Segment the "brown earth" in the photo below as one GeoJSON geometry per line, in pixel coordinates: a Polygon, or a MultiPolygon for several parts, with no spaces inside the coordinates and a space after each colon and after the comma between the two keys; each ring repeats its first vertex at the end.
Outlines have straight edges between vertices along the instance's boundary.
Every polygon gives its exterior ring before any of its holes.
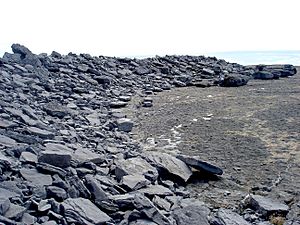
{"type": "Polygon", "coordinates": [[[292,77],[275,80],[252,80],[245,86],[234,88],[211,87],[205,89],[194,87],[179,88],[158,94],[153,96],[154,106],[150,108],[143,108],[137,107],[142,97],[136,97],[132,102],[126,113],[135,120],[134,138],[143,143],[145,149],[200,156],[200,158],[221,167],[225,171],[222,177],[214,179],[206,179],[199,174],[187,187],[192,195],[215,207],[235,207],[247,193],[254,190],[258,193],[278,198],[291,204],[299,198],[300,186],[300,79],[299,73],[292,77]]]}

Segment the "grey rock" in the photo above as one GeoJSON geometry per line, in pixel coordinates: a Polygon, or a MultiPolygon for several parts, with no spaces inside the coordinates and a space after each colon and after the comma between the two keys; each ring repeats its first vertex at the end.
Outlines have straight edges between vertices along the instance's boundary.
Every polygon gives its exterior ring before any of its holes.
{"type": "Polygon", "coordinates": [[[213,174],[221,175],[223,174],[223,170],[222,169],[207,162],[201,160],[197,157],[188,156],[182,155],[178,155],[177,158],[181,160],[187,164],[189,166],[202,171],[213,174]]]}
{"type": "Polygon", "coordinates": [[[268,71],[258,71],[253,74],[254,79],[264,79],[262,80],[270,79],[274,79],[274,74],[268,71]]]}
{"type": "Polygon", "coordinates": [[[92,195],[95,200],[96,203],[101,201],[109,199],[108,198],[107,193],[103,190],[100,182],[91,175],[85,175],[86,185],[92,195]]]}
{"type": "Polygon", "coordinates": [[[38,159],[37,160],[37,155],[34,154],[30,152],[24,152],[26,151],[22,152],[20,157],[20,161],[30,163],[37,163],[38,159]]]}
{"type": "Polygon", "coordinates": [[[130,132],[132,131],[134,123],[131,120],[127,118],[121,118],[116,121],[117,127],[119,131],[130,132]]]}
{"type": "Polygon", "coordinates": [[[247,221],[243,219],[243,217],[236,213],[230,210],[226,209],[219,209],[217,213],[217,221],[215,221],[214,225],[251,225],[251,224],[247,222],[247,221]]]}
{"type": "Polygon", "coordinates": [[[0,198],[0,215],[2,215],[2,216],[7,212],[10,207],[10,203],[11,204],[9,199],[7,198],[0,198]]]}
{"type": "Polygon", "coordinates": [[[145,178],[145,176],[141,175],[126,175],[122,177],[122,179],[121,184],[123,185],[130,190],[137,190],[142,188],[150,184],[150,181],[145,178]]]}
{"type": "Polygon", "coordinates": [[[251,207],[256,210],[260,213],[265,217],[269,217],[270,215],[275,214],[286,215],[289,211],[289,207],[285,204],[263,196],[257,195],[253,195],[251,194],[246,197],[246,202],[248,202],[251,207]]]}
{"type": "Polygon", "coordinates": [[[7,218],[13,220],[19,221],[22,217],[26,210],[26,208],[15,204],[10,204],[10,207],[9,208],[4,215],[7,218]]]}
{"type": "Polygon", "coordinates": [[[45,105],[44,106],[45,111],[50,115],[54,117],[57,117],[61,119],[67,115],[68,115],[68,111],[66,107],[62,106],[59,102],[52,102],[50,103],[49,103],[45,105]]]}
{"type": "Polygon", "coordinates": [[[169,189],[161,185],[150,185],[146,187],[139,190],[139,192],[144,193],[144,195],[152,197],[156,195],[159,196],[168,196],[173,195],[173,192],[169,189]]]}
{"type": "Polygon", "coordinates": [[[51,186],[49,186],[46,188],[47,192],[47,197],[49,198],[53,198],[58,201],[62,201],[68,197],[67,192],[63,189],[59,187],[51,186]]]}
{"type": "Polygon", "coordinates": [[[40,173],[35,169],[30,169],[22,168],[20,171],[21,174],[24,179],[32,183],[32,184],[37,186],[52,185],[52,177],[49,175],[47,175],[40,173]]]}
{"type": "Polygon", "coordinates": [[[101,225],[112,221],[112,220],[107,214],[103,212],[93,204],[90,200],[82,198],[75,198],[73,199],[69,198],[62,203],[62,207],[64,216],[68,222],[69,223],[77,223],[89,225],[101,225]]]}
{"type": "Polygon", "coordinates": [[[248,76],[246,76],[239,74],[228,74],[227,76],[226,74],[224,78],[220,80],[220,86],[227,87],[237,87],[242,86],[247,84],[249,80],[250,80],[248,76]]]}
{"type": "Polygon", "coordinates": [[[115,102],[111,102],[110,105],[111,108],[119,108],[126,107],[128,103],[123,101],[113,101],[115,102]]]}
{"type": "Polygon", "coordinates": [[[182,181],[187,182],[190,177],[191,177],[192,173],[191,169],[184,162],[180,160],[175,157],[165,153],[151,152],[150,152],[145,154],[145,155],[147,159],[151,164],[159,169],[161,175],[169,174],[181,179],[182,181]]]}
{"type": "Polygon", "coordinates": [[[137,219],[137,220],[129,222],[129,225],[158,225],[158,224],[150,220],[142,219],[137,219]]]}
{"type": "Polygon", "coordinates": [[[27,225],[30,225],[35,223],[36,221],[37,223],[37,218],[33,216],[28,213],[24,213],[22,217],[21,222],[27,225]]]}
{"type": "Polygon", "coordinates": [[[210,212],[208,208],[204,206],[200,206],[190,205],[192,206],[187,206],[183,208],[179,208],[174,210],[172,213],[173,216],[177,223],[177,225],[187,225],[185,224],[194,225],[200,225],[198,224],[205,225],[209,225],[208,217],[209,213],[210,212]]]}
{"type": "Polygon", "coordinates": [[[154,196],[152,200],[153,203],[159,208],[163,210],[170,211],[171,207],[171,203],[166,200],[165,199],[158,196],[154,196]]]}
{"type": "Polygon", "coordinates": [[[1,145],[3,146],[12,147],[18,144],[17,143],[17,142],[13,139],[4,135],[1,135],[0,133],[0,147],[1,145]]]}
{"type": "Polygon", "coordinates": [[[55,151],[45,150],[47,151],[40,152],[40,154],[38,158],[38,162],[46,163],[51,165],[63,168],[68,167],[69,167],[71,162],[72,156],[71,158],[71,153],[66,151],[55,151]]]}
{"type": "Polygon", "coordinates": [[[171,225],[171,224],[170,220],[159,211],[153,204],[149,199],[141,194],[136,194],[134,198],[134,205],[137,210],[141,213],[141,215],[150,220],[160,225],[171,225]]]}
{"type": "Polygon", "coordinates": [[[156,168],[152,166],[145,160],[140,157],[134,157],[136,158],[132,158],[124,160],[120,160],[116,162],[115,174],[118,180],[121,180],[123,176],[128,175],[142,175],[144,176],[151,181],[155,181],[156,180],[158,176],[158,172],[156,168]]]}
{"type": "Polygon", "coordinates": [[[97,164],[103,163],[106,159],[106,158],[104,155],[95,153],[87,149],[83,148],[77,148],[75,152],[72,155],[72,159],[76,161],[78,164],[82,164],[87,162],[91,162],[97,164]]]}
{"type": "Polygon", "coordinates": [[[33,127],[27,127],[26,129],[30,134],[39,136],[40,138],[47,139],[53,139],[55,135],[53,135],[55,134],[49,131],[40,129],[41,128],[33,127]]]}

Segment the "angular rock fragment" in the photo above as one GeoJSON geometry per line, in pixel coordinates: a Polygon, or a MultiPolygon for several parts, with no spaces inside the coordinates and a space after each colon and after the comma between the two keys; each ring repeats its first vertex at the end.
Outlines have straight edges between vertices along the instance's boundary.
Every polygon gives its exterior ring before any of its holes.
{"type": "Polygon", "coordinates": [[[119,131],[130,132],[132,131],[134,123],[131,120],[127,118],[121,118],[116,121],[117,127],[119,131]]]}
{"type": "Polygon", "coordinates": [[[49,198],[53,198],[58,201],[62,201],[68,197],[67,194],[67,193],[64,189],[57,187],[53,186],[49,186],[46,188],[47,192],[47,197],[49,198]]]}
{"type": "Polygon", "coordinates": [[[285,216],[289,211],[289,207],[285,204],[263,196],[250,194],[246,198],[246,202],[248,202],[251,207],[256,210],[260,213],[265,217],[267,218],[271,215],[274,214],[281,215],[285,216]]]}
{"type": "Polygon", "coordinates": [[[71,160],[71,153],[66,151],[53,151],[45,150],[47,151],[40,152],[40,154],[38,158],[38,162],[46,163],[48,164],[62,168],[64,168],[70,166],[71,160]]]}
{"type": "Polygon", "coordinates": [[[8,200],[8,196],[7,198],[1,197],[0,200],[0,215],[2,215],[2,216],[7,212],[10,207],[10,203],[11,205],[9,198],[8,200]]]}
{"type": "Polygon", "coordinates": [[[37,163],[38,159],[37,160],[37,155],[34,154],[30,152],[24,152],[26,151],[22,152],[20,157],[20,161],[28,163],[37,163]]]}
{"type": "Polygon", "coordinates": [[[230,75],[226,75],[221,79],[220,80],[220,86],[227,87],[237,87],[242,86],[247,84],[250,79],[249,78],[249,77],[239,74],[228,74],[230,75]]]}
{"type": "Polygon", "coordinates": [[[204,206],[200,206],[190,205],[192,206],[187,206],[183,208],[178,208],[173,211],[172,214],[174,218],[178,225],[182,224],[182,225],[186,224],[193,225],[200,225],[198,224],[205,225],[209,225],[208,217],[209,213],[210,212],[208,208],[204,206]]]}
{"type": "Polygon", "coordinates": [[[204,161],[203,161],[196,157],[187,156],[183,155],[178,155],[177,158],[181,160],[187,164],[189,166],[196,169],[209,173],[218,175],[222,175],[223,174],[223,170],[220,168],[204,161]]]}
{"type": "Polygon", "coordinates": [[[26,208],[15,204],[10,204],[10,207],[9,208],[4,215],[7,218],[12,220],[16,220],[17,221],[21,219],[26,210],[26,208]]]}
{"type": "Polygon", "coordinates": [[[130,190],[137,190],[142,188],[150,184],[150,181],[145,178],[145,176],[141,175],[126,175],[122,177],[122,179],[121,184],[130,190]]]}
{"type": "Polygon", "coordinates": [[[112,220],[107,214],[103,212],[93,204],[90,200],[82,198],[75,198],[73,199],[69,198],[62,203],[63,214],[66,219],[68,223],[77,223],[89,225],[93,225],[95,224],[99,225],[103,225],[108,222],[111,222],[112,220]]]}
{"type": "Polygon", "coordinates": [[[153,181],[157,180],[158,174],[158,173],[155,167],[151,166],[148,162],[140,157],[134,157],[136,158],[132,158],[124,160],[120,160],[116,162],[115,174],[118,180],[121,180],[123,176],[128,175],[141,175],[145,176],[148,180],[153,181]]]}
{"type": "Polygon", "coordinates": [[[47,139],[53,139],[55,135],[53,135],[55,134],[49,131],[40,129],[41,128],[33,127],[27,127],[27,130],[30,134],[39,136],[40,138],[47,139]]]}
{"type": "Polygon", "coordinates": [[[30,182],[34,185],[38,186],[51,185],[52,183],[52,177],[49,175],[47,175],[40,173],[35,169],[30,169],[22,168],[20,171],[21,174],[24,179],[30,182]]]}
{"type": "Polygon", "coordinates": [[[232,211],[227,209],[222,209],[222,208],[218,210],[216,218],[216,221],[213,221],[215,222],[211,224],[218,225],[252,225],[244,219],[243,218],[243,217],[236,213],[232,211]]]}
{"type": "Polygon", "coordinates": [[[144,218],[147,219],[151,220],[156,223],[160,225],[170,225],[172,224],[169,219],[160,212],[153,204],[149,199],[141,194],[136,194],[134,198],[134,204],[135,208],[139,211],[144,218]]]}
{"type": "Polygon", "coordinates": [[[160,173],[160,175],[166,176],[166,174],[172,175],[178,178],[182,181],[187,182],[190,177],[191,177],[192,173],[191,169],[184,162],[179,159],[175,157],[165,153],[154,152],[150,152],[145,154],[146,158],[150,163],[151,164],[159,169],[160,173]]]}

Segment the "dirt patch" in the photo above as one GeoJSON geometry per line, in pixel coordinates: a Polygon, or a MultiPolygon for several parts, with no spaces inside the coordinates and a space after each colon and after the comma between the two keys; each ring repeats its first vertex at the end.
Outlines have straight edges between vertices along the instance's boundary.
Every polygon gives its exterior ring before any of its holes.
{"type": "Polygon", "coordinates": [[[271,195],[281,196],[282,192],[291,194],[295,196],[299,195],[300,185],[300,102],[300,77],[298,73],[296,76],[277,80],[264,81],[258,80],[251,80],[246,86],[235,88],[212,87],[203,89],[194,87],[180,88],[154,95],[154,106],[150,108],[141,108],[137,107],[140,97],[135,97],[126,113],[135,120],[134,138],[143,143],[145,149],[192,155],[196,155],[223,168],[225,172],[221,179],[215,180],[197,179],[187,187],[194,195],[216,206],[236,205],[236,201],[240,201],[243,195],[256,187],[260,187],[271,195]]]}

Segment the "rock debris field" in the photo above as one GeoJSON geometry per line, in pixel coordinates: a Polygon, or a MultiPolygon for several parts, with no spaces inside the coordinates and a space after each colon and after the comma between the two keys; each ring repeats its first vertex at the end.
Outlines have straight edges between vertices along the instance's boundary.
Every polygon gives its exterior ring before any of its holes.
{"type": "MultiPolygon", "coordinates": [[[[195,93],[203,93],[207,90],[217,91],[223,89],[235,92],[256,82],[268,83],[277,80],[291,80],[297,71],[293,65],[253,66],[244,66],[230,63],[213,57],[195,56],[170,56],[141,59],[118,58],[101,56],[93,57],[87,54],[78,55],[71,53],[65,56],[53,51],[51,55],[43,54],[35,55],[27,48],[18,44],[12,44],[13,54],[5,53],[0,62],[0,224],[10,225],[21,224],[65,225],[77,224],[168,225],[245,225],[249,224],[266,225],[271,224],[300,225],[300,212],[299,189],[293,187],[294,181],[290,180],[291,189],[279,192],[284,196],[278,199],[273,193],[273,187],[281,182],[282,177],[272,186],[258,184],[247,191],[241,190],[234,200],[227,202],[231,192],[224,188],[220,193],[216,192],[216,186],[234,180],[230,178],[248,169],[242,168],[229,169],[230,165],[220,162],[221,157],[209,157],[202,151],[185,151],[179,148],[181,141],[180,125],[171,129],[173,139],[159,147],[154,138],[148,138],[165,130],[158,130],[172,113],[159,120],[160,116],[151,117],[147,113],[153,111],[164,97],[175,92],[180,94],[182,90],[191,90],[195,93]],[[213,202],[208,199],[209,193],[217,193],[218,200],[213,202]]],[[[203,117],[204,122],[212,120],[213,115],[207,114],[203,117]]],[[[201,137],[201,142],[209,143],[211,137],[201,137]]],[[[235,185],[244,186],[243,181],[235,181],[235,185]]],[[[231,145],[224,140],[222,146],[231,145]]],[[[269,171],[265,165],[261,170],[269,171]]],[[[250,126],[249,131],[256,130],[250,126]]],[[[216,147],[212,145],[211,153],[216,147]]],[[[185,143],[187,147],[193,144],[185,143]]]]}

